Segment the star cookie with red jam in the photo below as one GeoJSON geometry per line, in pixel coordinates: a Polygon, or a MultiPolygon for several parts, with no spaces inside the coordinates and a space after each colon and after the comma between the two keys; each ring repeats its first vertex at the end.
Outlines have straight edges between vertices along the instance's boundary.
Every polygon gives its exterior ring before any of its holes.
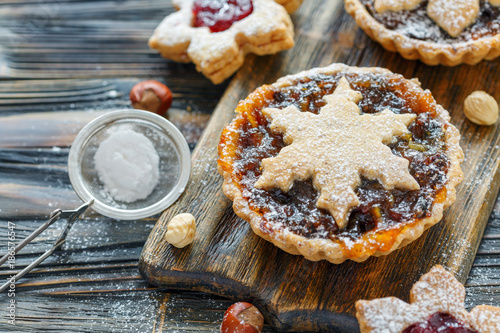
{"type": "MultiPolygon", "coordinates": [[[[196,65],[196,69],[202,73],[215,84],[221,83],[235,72],[242,66],[246,54],[251,53],[262,55],[272,54],[294,47],[294,39],[293,24],[285,8],[272,0],[184,0],[173,2],[179,10],[165,18],[156,29],[153,35],[149,40],[150,47],[159,51],[163,57],[180,62],[192,62],[196,65]]],[[[290,8],[294,7],[294,3],[289,3],[290,8]]]]}
{"type": "Polygon", "coordinates": [[[356,313],[362,333],[492,333],[500,333],[500,308],[484,305],[477,306],[469,312],[464,308],[465,292],[464,286],[456,280],[454,276],[441,266],[437,265],[415,283],[410,292],[410,304],[394,297],[375,299],[370,301],[362,300],[356,302],[356,313]]]}
{"type": "Polygon", "coordinates": [[[346,11],[354,17],[358,25],[373,39],[378,42],[386,49],[393,52],[399,52],[404,58],[412,60],[418,59],[429,65],[441,65],[454,66],[463,63],[473,65],[482,60],[491,60],[500,56],[500,1],[495,0],[366,0],[345,0],[346,11]]]}
{"type": "Polygon", "coordinates": [[[235,119],[223,131],[219,146],[218,168],[224,178],[223,191],[233,202],[233,209],[237,215],[249,222],[254,232],[289,253],[303,256],[310,260],[327,260],[333,263],[340,263],[346,260],[363,261],[372,256],[385,255],[415,240],[428,228],[441,220],[444,209],[455,201],[455,188],[462,179],[460,164],[464,158],[459,143],[459,132],[449,121],[449,115],[433,98],[430,92],[422,89],[417,80],[410,80],[381,68],[360,68],[337,64],[326,67],[314,69],[280,79],[274,84],[261,86],[237,105],[235,119]]]}

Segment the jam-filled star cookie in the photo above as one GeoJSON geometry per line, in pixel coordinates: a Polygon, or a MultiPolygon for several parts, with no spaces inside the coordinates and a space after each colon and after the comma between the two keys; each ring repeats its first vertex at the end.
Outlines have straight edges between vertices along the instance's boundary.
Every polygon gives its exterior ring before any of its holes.
{"type": "Polygon", "coordinates": [[[370,301],[362,300],[356,302],[356,313],[362,333],[486,333],[500,333],[500,308],[483,305],[477,306],[469,312],[464,308],[465,292],[464,286],[456,280],[454,276],[441,266],[437,265],[424,275],[420,279],[412,288],[410,294],[410,304],[394,297],[375,299],[370,301]]]}
{"type": "MultiPolygon", "coordinates": [[[[158,50],[163,57],[180,62],[193,62],[196,66],[197,70],[201,72],[215,84],[220,83],[230,76],[242,66],[246,54],[251,53],[259,55],[273,54],[293,47],[294,41],[293,24],[285,8],[272,0],[178,0],[174,3],[179,10],[165,18],[156,29],[149,41],[150,47],[158,50]]],[[[292,9],[295,4],[288,0],[288,4],[292,9]]]]}
{"type": "Polygon", "coordinates": [[[415,240],[428,228],[441,220],[444,209],[455,201],[455,188],[462,180],[461,162],[464,155],[459,145],[459,132],[449,121],[449,113],[436,103],[430,92],[421,88],[417,80],[410,80],[381,68],[358,68],[336,63],[328,67],[314,69],[280,79],[274,84],[261,86],[237,106],[235,119],[222,133],[219,148],[218,170],[224,177],[223,191],[233,202],[233,209],[237,215],[249,222],[255,233],[291,254],[299,254],[310,260],[327,260],[333,263],[340,263],[346,260],[363,261],[372,256],[385,255],[415,240]]]}

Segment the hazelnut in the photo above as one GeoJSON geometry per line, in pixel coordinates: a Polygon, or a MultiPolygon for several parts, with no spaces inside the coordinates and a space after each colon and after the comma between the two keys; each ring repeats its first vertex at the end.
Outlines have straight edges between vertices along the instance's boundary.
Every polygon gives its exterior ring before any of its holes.
{"type": "Polygon", "coordinates": [[[239,302],[230,306],[226,311],[224,315],[220,331],[222,333],[259,333],[263,330],[264,321],[263,317],[259,310],[256,307],[249,303],[243,302],[239,302]]]}
{"type": "Polygon", "coordinates": [[[194,216],[188,213],[183,213],[175,216],[169,221],[167,225],[167,229],[166,238],[167,242],[178,248],[182,248],[192,243],[195,235],[196,227],[195,220],[194,216]]]}
{"type": "Polygon", "coordinates": [[[464,104],[464,113],[467,118],[472,122],[479,125],[490,125],[495,124],[497,120],[499,115],[499,108],[498,104],[494,98],[490,95],[483,91],[474,91],[465,99],[464,104]]]}
{"type": "Polygon", "coordinates": [[[130,100],[134,108],[150,111],[162,115],[164,115],[171,106],[173,97],[171,91],[166,85],[154,80],[149,80],[140,82],[133,86],[130,92],[130,100]]]}

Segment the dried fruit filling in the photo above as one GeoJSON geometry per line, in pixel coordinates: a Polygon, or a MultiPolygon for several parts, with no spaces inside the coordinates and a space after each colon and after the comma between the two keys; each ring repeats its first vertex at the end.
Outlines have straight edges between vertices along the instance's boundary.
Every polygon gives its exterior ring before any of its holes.
{"type": "Polygon", "coordinates": [[[402,223],[430,216],[432,206],[439,191],[444,190],[449,161],[445,153],[444,137],[445,125],[437,118],[436,104],[429,91],[413,90],[402,76],[394,74],[381,74],[361,75],[350,73],[341,73],[334,76],[321,75],[299,80],[290,86],[278,89],[267,86],[261,88],[261,100],[246,108],[242,115],[244,119],[238,129],[238,149],[233,165],[232,173],[251,209],[263,216],[262,229],[270,232],[275,228],[285,228],[297,234],[310,238],[327,238],[346,237],[356,240],[366,232],[376,228],[383,229],[391,229],[398,226],[402,223]],[[264,158],[276,156],[285,145],[281,135],[271,132],[268,122],[260,111],[265,107],[283,108],[294,104],[300,111],[317,113],[325,103],[322,97],[333,92],[338,81],[342,76],[346,77],[352,88],[363,93],[363,99],[358,103],[363,113],[378,113],[388,108],[395,113],[417,113],[417,120],[409,126],[410,135],[399,138],[389,146],[394,154],[409,160],[409,171],[422,188],[418,191],[385,190],[379,182],[364,179],[356,192],[362,204],[352,210],[347,227],[340,230],[329,212],[316,208],[318,193],[310,181],[296,181],[288,193],[277,189],[267,191],[255,188],[254,184],[262,173],[261,162],[264,158]]]}
{"type": "Polygon", "coordinates": [[[465,42],[479,39],[483,37],[492,36],[496,35],[500,33],[500,8],[491,5],[489,1],[480,0],[480,11],[479,16],[475,23],[468,27],[456,38],[451,37],[447,32],[437,26],[432,19],[428,17],[426,8],[429,1],[424,1],[416,8],[410,11],[406,10],[397,12],[388,11],[381,13],[377,13],[374,8],[374,0],[360,0],[374,18],[381,23],[388,29],[397,31],[411,38],[427,41],[451,43],[456,42],[465,42]]]}
{"type": "Polygon", "coordinates": [[[220,32],[226,30],[231,27],[232,24],[246,17],[252,13],[253,9],[253,5],[252,0],[195,0],[193,4],[193,27],[209,27],[212,32],[220,32]]]}
{"type": "Polygon", "coordinates": [[[441,313],[435,313],[426,321],[414,324],[405,329],[402,333],[478,333],[475,331],[467,328],[455,318],[449,314],[441,313]]]}

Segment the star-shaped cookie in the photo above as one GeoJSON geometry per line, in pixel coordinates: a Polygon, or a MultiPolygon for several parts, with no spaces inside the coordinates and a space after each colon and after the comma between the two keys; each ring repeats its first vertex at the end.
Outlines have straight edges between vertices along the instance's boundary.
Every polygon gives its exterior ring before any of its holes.
{"type": "MultiPolygon", "coordinates": [[[[252,53],[262,55],[272,54],[294,47],[294,35],[292,22],[285,8],[272,0],[251,0],[252,9],[249,15],[232,23],[229,28],[218,32],[212,32],[208,26],[193,27],[194,14],[193,10],[194,0],[176,1],[175,3],[179,10],[165,18],[156,29],[153,35],[149,40],[150,47],[159,51],[163,57],[180,62],[192,62],[196,65],[196,69],[202,73],[215,84],[221,83],[239,69],[243,64],[246,53],[252,53]]],[[[290,3],[293,8],[297,4],[290,3]]]]}
{"type": "MultiPolygon", "coordinates": [[[[465,288],[455,277],[441,266],[437,265],[424,275],[420,279],[412,288],[410,294],[410,304],[394,297],[375,299],[370,301],[362,300],[356,302],[356,316],[360,324],[361,333],[374,333],[378,332],[393,333],[401,333],[414,324],[423,328],[436,323],[428,322],[432,318],[440,315],[445,318],[453,317],[455,326],[461,325],[464,329],[473,330],[482,333],[500,333],[500,308],[483,305],[477,306],[470,313],[464,308],[465,288]]],[[[436,331],[445,331],[442,327],[436,331]]],[[[418,332],[426,332],[424,329],[418,332]]]]}
{"type": "Polygon", "coordinates": [[[312,178],[314,186],[320,193],[316,206],[329,211],[340,228],[345,228],[351,208],[359,205],[359,200],[355,192],[363,176],[372,180],[378,180],[388,190],[396,188],[411,190],[419,190],[419,185],[408,171],[408,160],[393,155],[387,144],[393,141],[398,136],[409,133],[407,126],[416,119],[416,114],[395,114],[387,109],[377,115],[365,114],[361,115],[357,104],[362,98],[361,93],[352,89],[344,76],[339,82],[333,94],[323,97],[327,104],[321,109],[319,114],[301,112],[293,105],[282,110],[270,108],[262,110],[263,114],[271,120],[270,128],[276,132],[283,133],[283,138],[286,145],[278,155],[262,161],[263,172],[254,187],[266,189],[279,188],[287,193],[293,185],[294,180],[304,180],[312,178]]]}

